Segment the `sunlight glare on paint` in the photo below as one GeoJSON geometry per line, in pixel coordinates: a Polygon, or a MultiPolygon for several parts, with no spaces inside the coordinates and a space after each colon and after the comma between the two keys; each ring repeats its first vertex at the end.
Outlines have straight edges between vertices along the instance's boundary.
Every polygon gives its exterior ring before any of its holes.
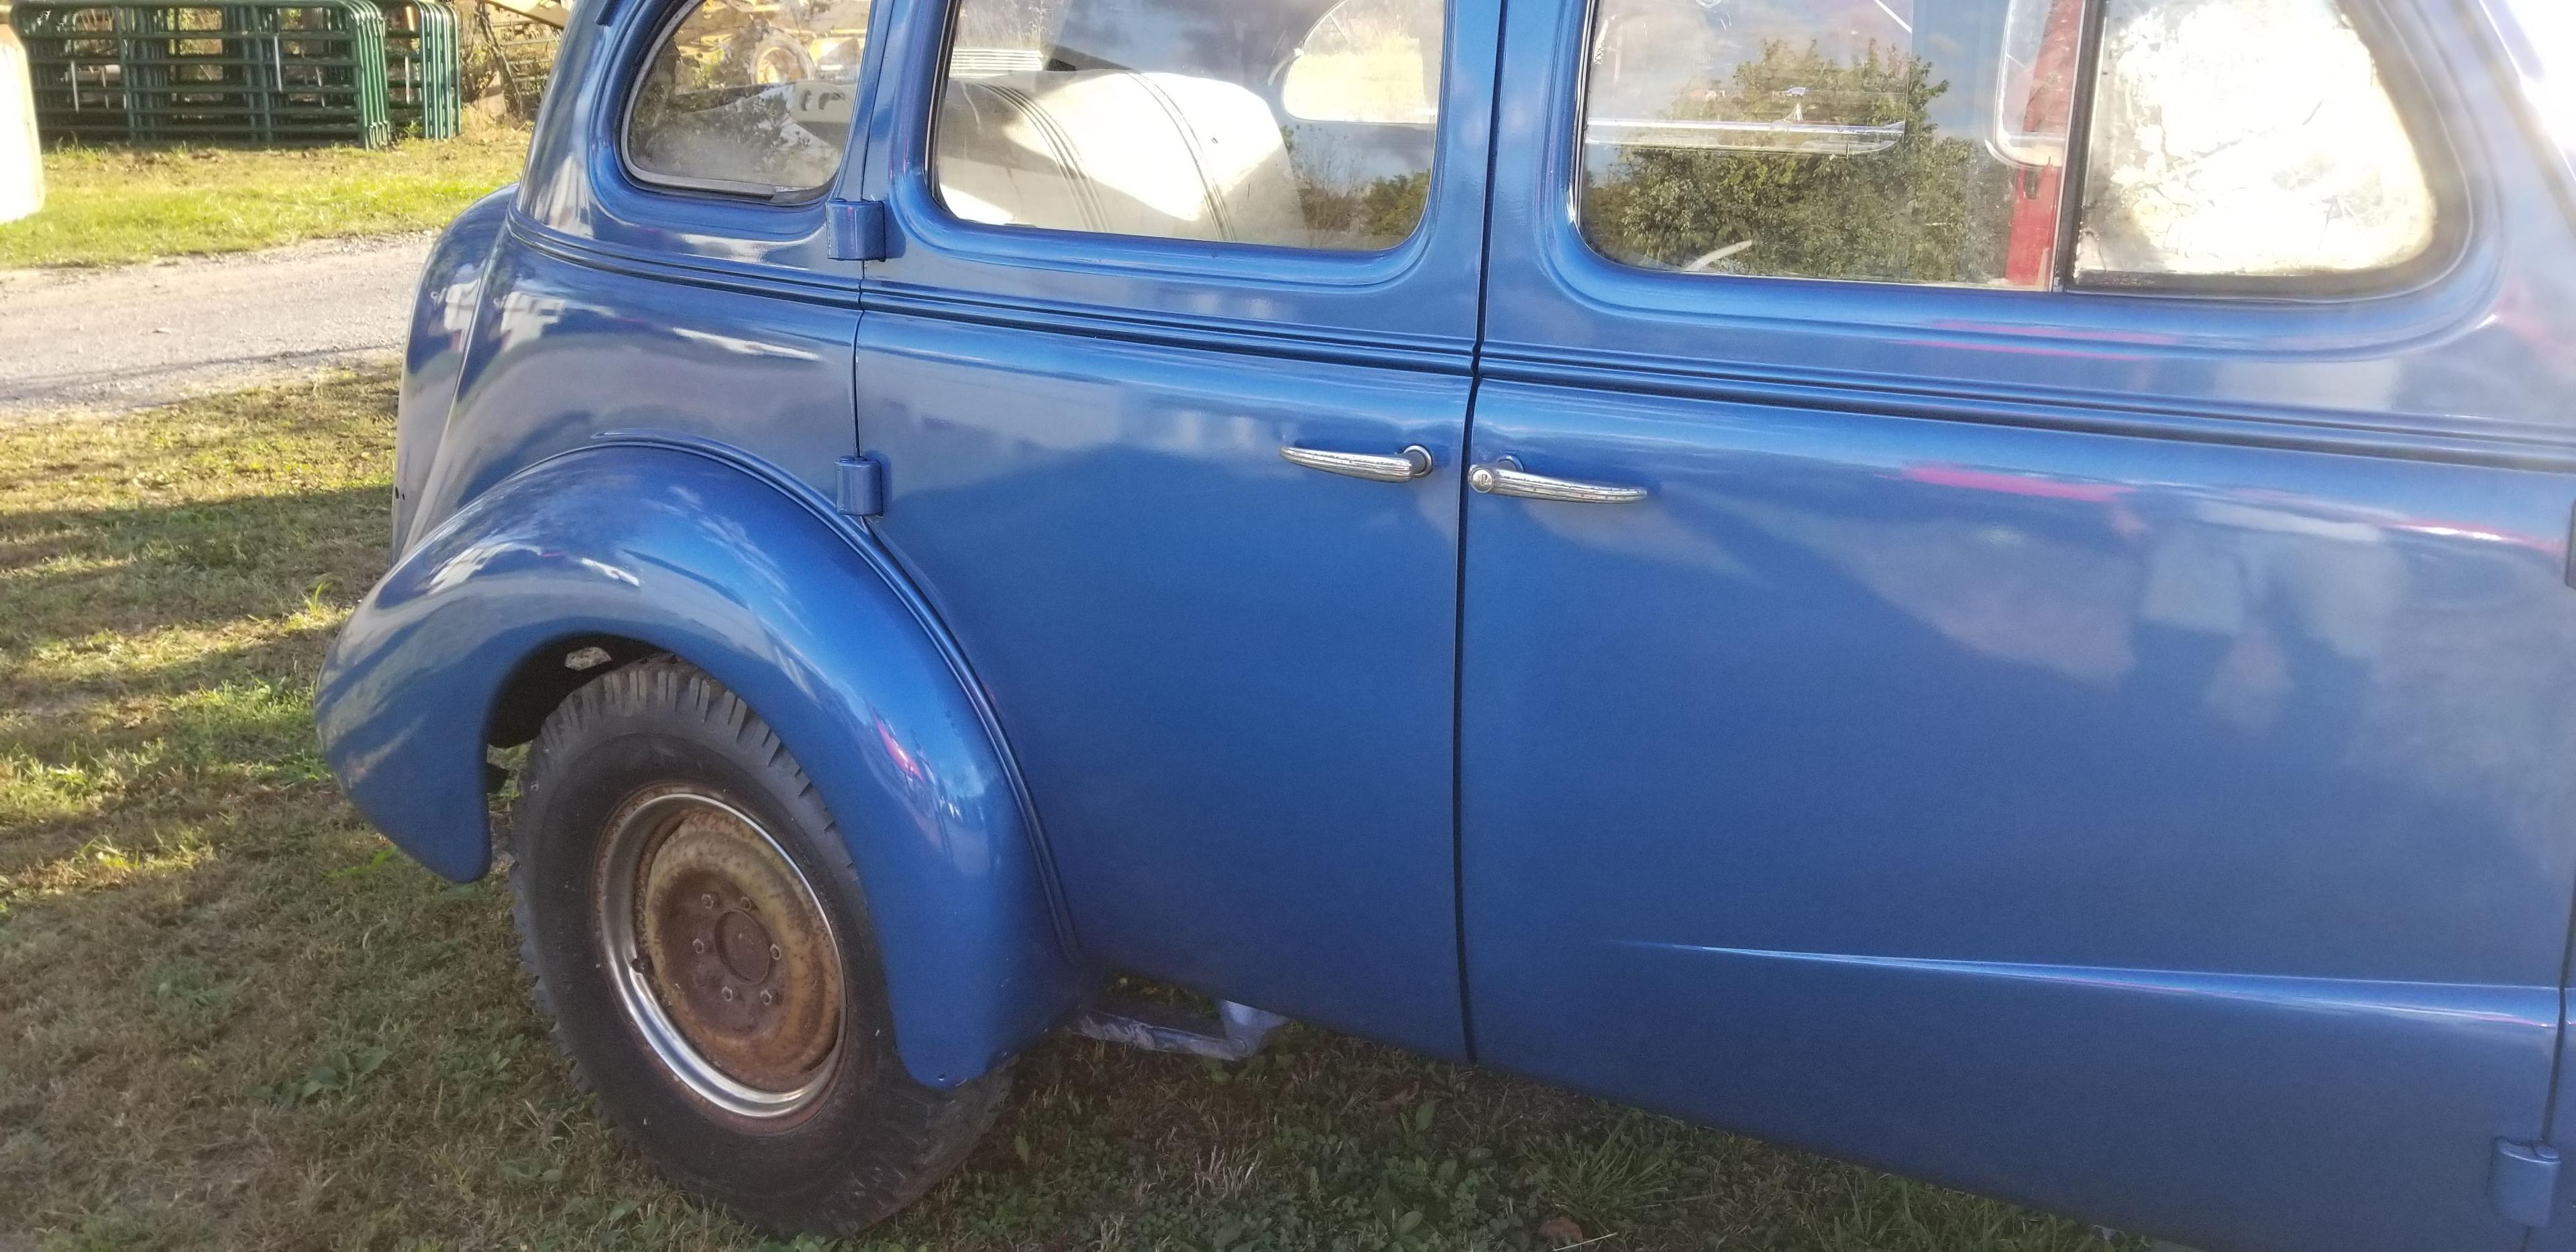
{"type": "Polygon", "coordinates": [[[2544,125],[2555,135],[2562,147],[2576,152],[2576,5],[2566,0],[2510,0],[2507,6],[2517,20],[2536,63],[2523,67],[2526,86],[2544,125]]]}

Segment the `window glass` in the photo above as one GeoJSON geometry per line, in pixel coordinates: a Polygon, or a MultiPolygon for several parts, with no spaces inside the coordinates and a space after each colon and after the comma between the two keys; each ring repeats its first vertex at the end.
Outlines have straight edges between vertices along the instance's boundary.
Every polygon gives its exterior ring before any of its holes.
{"type": "Polygon", "coordinates": [[[1304,121],[1427,124],[1436,119],[1443,15],[1441,0],[1341,0],[1310,33],[1289,64],[1282,89],[1283,105],[1288,113],[1304,121]]]}
{"type": "Polygon", "coordinates": [[[2504,0],[2501,12],[2490,2],[2489,11],[2506,33],[2508,56],[2516,69],[2524,94],[2543,131],[2554,142],[2566,173],[2576,176],[2576,7],[2565,0],[2504,0]]]}
{"type": "Polygon", "coordinates": [[[1598,0],[1591,34],[1583,132],[1583,229],[1597,250],[1628,264],[1689,272],[1959,284],[2045,286],[2051,277],[2082,0],[1598,0]]]}
{"type": "Polygon", "coordinates": [[[870,0],[703,0],[676,23],[657,45],[631,105],[624,142],[627,163],[640,177],[674,184],[767,194],[817,192],[832,182],[842,160],[852,120],[870,9],[870,0]]]}
{"type": "Polygon", "coordinates": [[[2333,0],[2108,0],[2076,267],[2080,274],[2183,275],[2295,275],[2363,271],[2393,265],[2422,253],[2432,242],[2436,206],[2417,154],[2364,43],[2333,0]]]}
{"type": "Polygon", "coordinates": [[[951,213],[988,224],[1162,238],[1346,250],[1387,248],[1409,236],[1422,218],[1432,168],[1444,24],[1442,0],[1275,0],[957,0],[947,79],[934,119],[932,173],[951,213]]]}

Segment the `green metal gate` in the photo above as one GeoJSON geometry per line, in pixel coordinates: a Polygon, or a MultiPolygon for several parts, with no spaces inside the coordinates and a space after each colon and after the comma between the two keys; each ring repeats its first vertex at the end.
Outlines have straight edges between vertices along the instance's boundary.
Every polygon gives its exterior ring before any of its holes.
{"type": "Polygon", "coordinates": [[[462,98],[461,29],[457,11],[444,0],[390,0],[384,4],[386,72],[390,120],[397,135],[435,139],[455,137],[460,127],[462,98]]]}
{"type": "Polygon", "coordinates": [[[393,0],[382,8],[372,0],[236,0],[196,4],[128,0],[18,0],[10,17],[27,46],[40,130],[50,140],[228,145],[387,144],[398,131],[435,138],[455,135],[462,114],[457,18],[445,0],[393,0]]]}

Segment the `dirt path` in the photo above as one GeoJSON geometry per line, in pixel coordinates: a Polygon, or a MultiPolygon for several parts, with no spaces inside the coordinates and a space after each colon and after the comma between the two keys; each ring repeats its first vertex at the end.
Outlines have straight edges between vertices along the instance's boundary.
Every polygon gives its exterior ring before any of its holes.
{"type": "Polygon", "coordinates": [[[172,260],[101,270],[0,270],[0,422],[58,412],[123,411],[364,360],[391,360],[400,350],[420,269],[432,238],[426,233],[381,238],[321,241],[260,252],[172,260]]]}

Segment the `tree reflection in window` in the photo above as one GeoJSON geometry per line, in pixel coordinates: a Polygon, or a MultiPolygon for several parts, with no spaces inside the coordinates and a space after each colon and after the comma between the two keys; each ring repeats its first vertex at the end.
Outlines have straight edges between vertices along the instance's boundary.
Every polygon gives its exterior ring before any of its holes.
{"type": "Polygon", "coordinates": [[[2006,284],[2006,253],[2016,231],[2055,238],[2055,180],[2026,177],[2030,169],[1997,153],[1997,145],[1938,120],[1945,102],[1960,116],[1978,116],[1951,82],[1993,81],[1996,66],[1938,63],[1913,51],[1915,6],[1904,0],[1697,4],[1660,0],[1604,0],[1594,39],[1585,131],[1582,223],[1591,245],[1613,260],[1644,267],[1702,273],[1980,285],[2006,284]],[[2036,214],[2015,202],[2043,198],[2036,214]]]}

